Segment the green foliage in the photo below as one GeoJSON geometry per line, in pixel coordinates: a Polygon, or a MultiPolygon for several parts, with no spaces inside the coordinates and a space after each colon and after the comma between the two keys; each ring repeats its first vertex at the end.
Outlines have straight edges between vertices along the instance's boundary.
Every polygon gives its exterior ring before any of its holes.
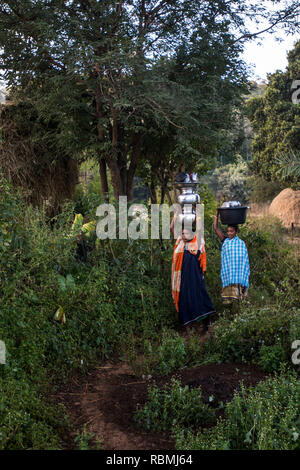
{"type": "Polygon", "coordinates": [[[289,245],[283,241],[283,230],[279,222],[273,218],[265,217],[255,221],[250,220],[241,229],[240,237],[244,240],[247,246],[251,263],[251,286],[253,295],[264,295],[264,291],[275,297],[280,297],[280,293],[291,294],[291,296],[286,302],[290,300],[292,305],[296,298],[297,292],[296,290],[299,282],[299,277],[297,267],[297,261],[294,256],[289,245]]]}
{"type": "Polygon", "coordinates": [[[81,263],[76,257],[76,241],[70,234],[74,215],[72,205],[66,207],[63,212],[49,223],[43,211],[25,206],[20,198],[5,181],[1,181],[0,208],[1,241],[0,246],[0,292],[1,296],[0,317],[0,339],[6,343],[7,363],[1,366],[0,386],[4,393],[3,399],[10,394],[6,384],[18,380],[21,386],[15,388],[15,398],[11,403],[11,407],[3,406],[2,419],[6,427],[6,433],[0,441],[0,446],[12,448],[37,448],[58,445],[61,426],[54,412],[52,422],[46,419],[46,408],[52,409],[47,402],[45,388],[54,374],[57,380],[63,380],[76,369],[83,369],[110,356],[115,352],[120,352],[129,337],[136,335],[146,338],[154,337],[164,325],[173,325],[175,318],[172,307],[172,298],[161,289],[161,283],[169,284],[169,252],[161,250],[159,241],[138,241],[134,243],[114,241],[98,241],[88,263],[81,263]],[[40,420],[40,437],[33,431],[31,414],[40,420]],[[59,307],[65,313],[66,324],[55,320],[54,315],[59,307]],[[17,426],[9,420],[12,415],[21,417],[17,426]],[[31,395],[33,407],[29,406],[25,389],[31,395]],[[29,419],[21,418],[25,412],[29,419]]]}
{"type": "Polygon", "coordinates": [[[290,152],[283,154],[279,155],[278,160],[277,160],[280,166],[280,168],[278,171],[280,175],[281,175],[283,179],[287,178],[291,176],[294,176],[299,179],[300,177],[300,151],[295,152],[291,151],[290,152]]]}
{"type": "Polygon", "coordinates": [[[195,426],[202,426],[213,422],[214,416],[214,412],[207,405],[203,403],[201,389],[197,388],[191,389],[187,386],[182,386],[179,380],[173,378],[170,384],[165,386],[161,389],[155,385],[148,390],[148,400],[144,406],[137,409],[134,418],[138,425],[146,429],[155,431],[159,430],[166,431],[171,431],[174,426],[186,427],[195,426]]]}
{"type": "Polygon", "coordinates": [[[101,450],[102,448],[102,442],[98,440],[95,446],[95,437],[94,433],[88,432],[85,424],[82,431],[77,433],[77,434],[74,440],[77,450],[101,450]]]}
{"type": "Polygon", "coordinates": [[[291,318],[290,327],[290,339],[291,343],[296,340],[299,340],[300,338],[300,312],[296,310],[294,314],[291,318]]]}
{"type": "Polygon", "coordinates": [[[52,116],[52,119],[42,118],[33,104],[27,100],[20,101],[13,99],[11,104],[0,108],[0,126],[3,130],[3,142],[0,146],[0,165],[1,171],[16,187],[21,188],[28,202],[41,207],[45,204],[48,214],[54,214],[58,213],[62,204],[73,196],[78,177],[78,168],[74,156],[74,152],[67,147],[62,148],[54,137],[59,133],[57,116],[52,116]]]}
{"type": "Polygon", "coordinates": [[[296,374],[282,373],[259,383],[256,387],[242,388],[241,393],[236,393],[232,401],[226,405],[224,418],[219,420],[218,424],[214,427],[194,435],[191,431],[186,434],[183,430],[177,431],[176,449],[181,450],[274,450],[300,450],[300,382],[296,374]]]}
{"type": "Polygon", "coordinates": [[[216,199],[221,203],[227,200],[237,200],[244,204],[249,200],[249,192],[248,181],[250,173],[247,163],[243,160],[241,156],[238,156],[235,163],[230,163],[226,165],[218,167],[208,177],[205,177],[205,180],[212,191],[216,199]]]}
{"type": "Polygon", "coordinates": [[[259,354],[259,358],[258,363],[261,368],[267,372],[274,372],[279,370],[280,366],[288,357],[287,352],[281,343],[276,343],[269,346],[264,344],[260,347],[259,354]]]}
{"type": "Polygon", "coordinates": [[[233,361],[254,362],[258,364],[267,371],[277,370],[281,362],[286,361],[290,364],[291,348],[291,344],[289,338],[289,332],[291,321],[295,314],[295,310],[287,310],[283,316],[280,305],[272,308],[268,307],[258,309],[250,306],[244,307],[242,312],[234,316],[234,318],[228,318],[228,313],[221,316],[215,326],[213,344],[209,344],[209,348],[219,353],[220,357],[225,361],[233,361]]]}
{"type": "Polygon", "coordinates": [[[68,427],[68,423],[62,408],[50,403],[46,404],[41,392],[40,387],[20,377],[13,377],[9,372],[3,374],[0,369],[0,449],[39,449],[39,450],[60,448],[60,440],[57,433],[68,427]]]}
{"type": "Polygon", "coordinates": [[[0,203],[0,296],[0,339],[6,343],[7,363],[0,368],[1,408],[1,448],[56,448],[61,446],[62,426],[66,426],[62,415],[53,411],[53,405],[47,397],[52,380],[65,380],[76,368],[83,372],[89,367],[116,354],[128,360],[138,374],[168,374],[181,367],[204,363],[233,360],[259,363],[267,370],[274,370],[280,362],[290,362],[292,340],[299,339],[299,314],[295,308],[298,300],[299,272],[289,250],[283,242],[280,227],[269,220],[246,224],[242,229],[241,237],[245,240],[249,250],[251,266],[251,285],[248,299],[234,319],[228,317],[219,299],[220,244],[210,233],[215,204],[208,190],[202,194],[207,206],[206,229],[208,264],[206,283],[220,317],[214,324],[214,338],[204,344],[199,342],[197,334],[192,334],[188,342],[172,329],[178,321],[169,290],[173,242],[154,240],[97,240],[86,264],[76,257],[76,240],[71,234],[71,226],[74,219],[74,205],[69,203],[55,219],[49,220],[43,211],[25,206],[20,198],[5,181],[1,180],[0,203]],[[59,307],[65,315],[66,324],[55,320],[54,315],[59,307]]]}
{"type": "Polygon", "coordinates": [[[200,343],[198,334],[192,332],[188,342],[187,342],[177,333],[169,329],[164,329],[157,335],[145,340],[139,347],[135,344],[132,351],[128,351],[128,343],[126,354],[130,364],[137,375],[150,375],[154,374],[161,375],[166,375],[180,368],[187,366],[191,366],[198,363],[201,359],[203,351],[203,344],[200,343]]]}
{"type": "Polygon", "coordinates": [[[156,348],[152,346],[151,342],[148,342],[146,349],[149,355],[150,363],[150,370],[152,373],[156,373],[160,375],[166,375],[171,372],[185,365],[187,358],[187,353],[184,341],[182,337],[177,334],[171,334],[166,333],[162,335],[160,344],[156,348]]]}
{"type": "Polygon", "coordinates": [[[243,94],[247,92],[245,66],[240,55],[242,48],[235,35],[245,34],[245,16],[252,11],[268,16],[264,8],[246,5],[244,1],[232,5],[223,0],[218,1],[182,0],[178,3],[162,1],[158,6],[155,1],[146,2],[126,0],[116,9],[114,2],[107,0],[87,5],[83,2],[77,2],[52,4],[47,1],[31,4],[22,0],[17,10],[8,3],[4,11],[0,13],[0,40],[3,75],[12,87],[15,96],[33,104],[40,118],[48,123],[57,122],[55,129],[50,128],[39,137],[71,152],[78,159],[93,158],[98,162],[103,157],[111,173],[115,193],[126,194],[126,185],[130,186],[138,161],[142,170],[146,161],[154,169],[158,161],[158,173],[165,169],[169,174],[179,165],[182,153],[192,166],[197,162],[204,172],[211,166],[210,161],[225,144],[236,119],[236,108],[240,106],[243,94]]]}
{"type": "Polygon", "coordinates": [[[299,64],[300,42],[298,41],[288,55],[288,66],[285,72],[278,71],[269,76],[269,81],[264,96],[254,98],[248,101],[248,113],[255,135],[253,143],[253,149],[254,157],[250,164],[251,170],[257,175],[268,181],[276,181],[287,183],[296,189],[299,186],[296,174],[289,170],[290,166],[285,166],[284,170],[281,165],[285,163],[282,156],[297,154],[299,150],[300,133],[299,129],[300,117],[300,108],[299,104],[293,102],[293,81],[299,79],[299,64]]]}
{"type": "MultiPolygon", "coordinates": [[[[82,182],[76,186],[75,192],[73,200],[74,204],[74,209],[76,213],[80,213],[84,216],[88,216],[93,219],[95,218],[96,210],[101,203],[106,202],[101,194],[101,187],[99,173],[99,169],[96,163],[92,160],[88,160],[81,164],[80,169],[80,173],[86,171],[92,176],[91,180],[87,182],[82,182]]],[[[110,194],[109,192],[110,198],[112,197],[112,188],[109,184],[110,194]]]]}
{"type": "Polygon", "coordinates": [[[249,177],[248,183],[249,191],[249,197],[252,202],[261,203],[269,202],[273,200],[279,193],[285,187],[283,183],[277,180],[267,181],[262,176],[258,175],[254,175],[249,177]]]}

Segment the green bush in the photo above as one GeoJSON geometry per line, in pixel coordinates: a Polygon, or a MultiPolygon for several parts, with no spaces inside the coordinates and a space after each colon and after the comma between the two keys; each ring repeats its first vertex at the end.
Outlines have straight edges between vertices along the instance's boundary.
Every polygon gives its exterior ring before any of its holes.
{"type": "Polygon", "coordinates": [[[58,431],[62,433],[63,428],[66,429],[68,425],[63,409],[54,404],[46,403],[44,398],[41,394],[40,387],[35,385],[20,378],[18,379],[13,378],[6,374],[5,377],[0,377],[0,450],[7,449],[53,449],[61,447],[60,439],[58,435],[58,431]]]}
{"type": "Polygon", "coordinates": [[[250,195],[251,201],[258,203],[263,203],[272,201],[280,192],[286,186],[278,181],[267,181],[261,176],[256,175],[250,177],[248,181],[248,188],[250,195]]]}
{"type": "Polygon", "coordinates": [[[246,161],[239,155],[237,155],[236,162],[217,167],[209,174],[205,176],[205,182],[207,182],[209,187],[212,191],[216,199],[222,202],[230,200],[238,200],[243,204],[249,200],[249,193],[248,180],[250,176],[250,172],[246,161]]]}
{"type": "MultiPolygon", "coordinates": [[[[16,380],[19,384],[9,407],[2,405],[1,422],[5,423],[5,432],[1,429],[0,448],[41,448],[47,440],[50,447],[58,446],[61,438],[61,420],[55,413],[51,422],[46,411],[52,409],[47,400],[47,384],[66,379],[76,369],[84,370],[115,354],[129,357],[132,364],[140,358],[139,373],[167,374],[181,367],[222,360],[250,361],[259,363],[269,370],[274,369],[280,361],[290,361],[292,339],[298,339],[299,325],[295,308],[299,283],[296,265],[283,243],[279,243],[261,227],[244,226],[241,234],[249,249],[251,268],[251,285],[249,293],[249,304],[245,303],[241,312],[233,321],[227,317],[220,300],[220,244],[210,234],[214,202],[207,192],[206,234],[208,261],[206,280],[208,290],[221,317],[215,324],[215,335],[213,340],[203,345],[195,333],[187,343],[173,329],[178,320],[171,296],[170,277],[173,241],[145,240],[96,240],[93,250],[89,255],[87,263],[81,263],[76,254],[76,240],[69,234],[74,217],[74,204],[69,203],[55,219],[49,220],[43,210],[25,206],[21,197],[5,181],[0,180],[0,340],[5,341],[7,350],[7,364],[0,367],[0,384],[3,404],[7,401],[16,380]],[[54,320],[54,314],[59,309],[65,315],[66,323],[54,320]],[[40,440],[34,430],[33,415],[44,430],[40,432],[40,440]],[[20,416],[20,426],[16,425],[11,416],[20,416]],[[27,398],[30,393],[32,406],[27,398]]],[[[86,204],[87,216],[96,201],[92,198],[86,204]]]]}
{"type": "MultiPolygon", "coordinates": [[[[7,352],[7,364],[1,367],[0,385],[4,395],[9,393],[5,385],[7,380],[18,380],[27,387],[42,417],[49,405],[43,385],[53,381],[64,380],[76,369],[85,369],[119,351],[132,335],[139,336],[142,342],[156,335],[162,326],[173,325],[175,319],[171,295],[167,297],[161,283],[169,284],[169,251],[161,248],[159,241],[140,242],[98,241],[86,264],[76,258],[76,240],[69,234],[74,217],[73,205],[69,203],[55,219],[49,220],[43,210],[25,207],[20,196],[2,179],[0,186],[0,293],[1,297],[0,314],[0,340],[5,341],[7,352]],[[54,314],[59,308],[64,314],[66,323],[54,320],[54,314]]],[[[1,434],[0,447],[37,448],[43,447],[33,432],[29,431],[32,413],[22,389],[18,387],[10,409],[4,406],[2,420],[6,423],[7,435],[1,434]],[[10,426],[10,415],[20,416],[20,427],[10,426]],[[21,418],[25,412],[29,420],[21,418]],[[15,434],[13,439],[6,437],[15,434]]],[[[40,423],[44,421],[47,429],[49,445],[59,442],[59,420],[51,427],[41,418],[40,423]]]]}
{"type": "Polygon", "coordinates": [[[171,372],[185,365],[187,358],[187,353],[184,341],[182,337],[176,333],[172,334],[164,332],[160,343],[157,348],[153,348],[151,342],[148,342],[147,347],[151,366],[150,371],[152,373],[156,373],[160,375],[166,375],[171,372]]]}
{"type": "Polygon", "coordinates": [[[236,393],[232,401],[226,405],[224,418],[220,419],[216,426],[196,434],[182,430],[176,432],[176,449],[181,450],[222,450],[226,449],[235,450],[300,450],[300,382],[296,374],[287,375],[282,373],[259,383],[255,388],[251,387],[247,389],[243,387],[241,393],[236,393]]]}
{"type": "Polygon", "coordinates": [[[214,411],[209,408],[202,400],[201,388],[190,389],[188,386],[182,386],[179,380],[173,378],[170,385],[166,385],[161,389],[156,386],[151,387],[148,391],[148,401],[143,407],[139,407],[136,412],[134,418],[138,425],[148,430],[159,431],[157,430],[171,431],[174,426],[186,427],[189,426],[200,426],[212,423],[214,419],[214,411]]]}
{"type": "Polygon", "coordinates": [[[281,343],[276,343],[276,344],[268,346],[264,344],[260,347],[259,354],[258,364],[261,368],[267,372],[274,372],[279,370],[281,364],[289,358],[287,352],[281,343]]]}
{"type": "Polygon", "coordinates": [[[126,346],[126,358],[137,376],[157,374],[161,376],[166,375],[180,368],[200,364],[203,360],[204,344],[199,341],[199,334],[192,330],[188,341],[183,338],[180,334],[169,329],[164,329],[158,332],[149,339],[145,339],[143,344],[137,345],[138,339],[134,340],[130,339],[130,343],[134,347],[128,351],[128,340],[126,346]]]}
{"type": "Polygon", "coordinates": [[[208,344],[206,348],[208,355],[212,351],[217,352],[223,361],[237,361],[257,363],[265,370],[269,372],[274,370],[278,370],[279,366],[282,362],[286,362],[290,365],[291,345],[289,333],[292,321],[294,321],[296,310],[292,309],[285,311],[284,316],[280,305],[258,309],[249,305],[244,307],[242,311],[231,319],[226,313],[221,316],[215,324],[213,341],[208,344]]]}

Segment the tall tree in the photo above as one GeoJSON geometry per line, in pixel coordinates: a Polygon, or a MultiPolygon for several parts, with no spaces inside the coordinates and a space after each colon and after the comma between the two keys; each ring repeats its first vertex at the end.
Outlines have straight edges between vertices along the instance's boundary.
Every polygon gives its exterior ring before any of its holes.
{"type": "Polygon", "coordinates": [[[274,0],[275,10],[270,12],[265,6],[243,0],[118,0],[6,0],[0,4],[0,29],[1,67],[4,71],[3,76],[11,86],[18,86],[25,99],[30,99],[44,119],[55,119],[61,123],[55,137],[59,145],[73,148],[75,156],[87,148],[99,160],[101,179],[106,190],[106,167],[110,170],[115,196],[126,194],[131,198],[133,178],[142,155],[145,137],[149,136],[149,124],[164,136],[171,125],[174,136],[174,152],[179,154],[183,140],[185,150],[189,142],[190,153],[202,150],[194,136],[215,123],[206,112],[219,93],[223,93],[220,71],[211,63],[210,79],[215,76],[215,81],[206,81],[206,86],[211,88],[211,94],[202,113],[203,100],[198,99],[197,80],[193,79],[190,87],[189,75],[194,73],[187,62],[183,68],[182,79],[170,73],[170,62],[190,45],[198,50],[198,63],[194,59],[193,68],[204,81],[208,72],[201,69],[205,54],[209,54],[221,44],[219,59],[224,51],[222,47],[225,41],[230,51],[230,61],[225,53],[222,67],[225,79],[230,83],[230,75],[240,69],[238,54],[244,41],[258,35],[259,31],[252,32],[247,28],[246,17],[268,18],[268,31],[279,25],[294,27],[299,6],[297,2],[288,0],[283,8],[274,0]]]}
{"type": "Polygon", "coordinates": [[[264,96],[254,98],[248,101],[248,113],[255,135],[252,146],[254,155],[250,165],[253,172],[261,176],[268,181],[276,180],[281,181],[284,177],[284,181],[294,186],[300,185],[297,182],[298,178],[291,171],[288,175],[281,171],[282,161],[287,164],[294,154],[300,151],[300,104],[299,100],[294,100],[293,96],[300,82],[300,40],[295,45],[295,46],[288,54],[288,65],[286,71],[283,72],[279,71],[273,74],[269,75],[269,81],[264,96]]]}
{"type": "Polygon", "coordinates": [[[46,201],[46,210],[48,215],[53,216],[57,214],[66,200],[73,198],[76,185],[78,181],[78,162],[73,158],[72,153],[58,147],[56,141],[51,138],[57,128],[57,122],[48,120],[44,122],[37,113],[35,108],[28,103],[20,103],[16,104],[10,103],[0,107],[0,126],[3,142],[0,141],[0,163],[1,173],[15,185],[22,188],[25,199],[32,204],[42,206],[46,201]]]}

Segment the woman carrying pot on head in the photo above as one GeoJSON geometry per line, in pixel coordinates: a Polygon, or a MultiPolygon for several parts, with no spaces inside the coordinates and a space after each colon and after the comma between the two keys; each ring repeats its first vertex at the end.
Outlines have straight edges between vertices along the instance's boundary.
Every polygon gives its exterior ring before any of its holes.
{"type": "MultiPolygon", "coordinates": [[[[203,324],[204,332],[208,330],[211,314],[215,313],[215,309],[207,292],[204,279],[204,274],[206,270],[206,259],[205,244],[203,239],[201,239],[200,232],[194,235],[191,229],[183,228],[181,235],[177,238],[173,253],[171,282],[172,284],[172,294],[175,306],[179,316],[179,322],[185,327],[188,335],[190,332],[190,325],[194,322],[203,320],[203,324]]],[[[174,238],[174,227],[176,218],[176,214],[171,223],[170,229],[174,238]]]]}
{"type": "Polygon", "coordinates": [[[239,229],[237,225],[228,225],[227,229],[227,233],[226,237],[218,226],[218,220],[219,212],[217,210],[214,222],[214,229],[218,237],[222,241],[221,258],[221,273],[222,289],[221,296],[224,304],[231,304],[235,301],[243,300],[247,295],[249,284],[250,266],[247,248],[243,240],[241,240],[238,236],[239,229]]]}

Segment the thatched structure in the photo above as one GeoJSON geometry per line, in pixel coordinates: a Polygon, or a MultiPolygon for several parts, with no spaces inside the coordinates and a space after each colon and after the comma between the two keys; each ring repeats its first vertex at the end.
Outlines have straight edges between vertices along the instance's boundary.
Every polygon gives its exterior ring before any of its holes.
{"type": "Polygon", "coordinates": [[[287,227],[296,226],[300,226],[300,190],[295,191],[290,188],[286,188],[277,195],[272,202],[269,208],[269,213],[274,216],[278,217],[281,221],[283,226],[287,227]]]}
{"type": "Polygon", "coordinates": [[[55,144],[51,145],[45,136],[53,134],[53,128],[49,130],[49,124],[45,124],[38,119],[33,108],[29,105],[9,103],[0,108],[0,126],[2,130],[2,142],[0,146],[0,170],[3,174],[12,184],[21,188],[27,201],[38,206],[46,203],[48,215],[56,215],[62,203],[66,200],[71,199],[74,195],[75,186],[78,181],[78,169],[77,162],[59,150],[55,144]]]}

